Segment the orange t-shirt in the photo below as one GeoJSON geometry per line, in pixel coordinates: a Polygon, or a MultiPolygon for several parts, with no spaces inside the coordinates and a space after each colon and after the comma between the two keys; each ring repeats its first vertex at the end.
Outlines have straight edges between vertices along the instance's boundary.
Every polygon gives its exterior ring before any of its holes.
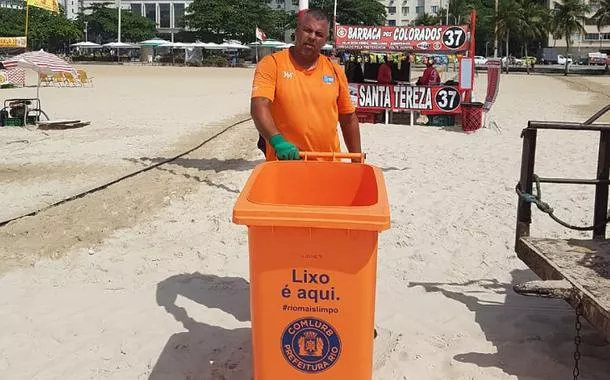
{"type": "MultiPolygon", "coordinates": [[[[339,114],[355,113],[355,108],[350,98],[347,79],[343,70],[326,56],[321,55],[313,69],[307,70],[297,65],[290,55],[288,48],[264,57],[257,66],[255,71],[251,97],[265,97],[271,101],[271,113],[276,126],[285,139],[296,145],[299,151],[332,152],[341,152],[337,129],[339,114]]],[[[266,160],[276,160],[275,152],[267,141],[266,160]]]]}

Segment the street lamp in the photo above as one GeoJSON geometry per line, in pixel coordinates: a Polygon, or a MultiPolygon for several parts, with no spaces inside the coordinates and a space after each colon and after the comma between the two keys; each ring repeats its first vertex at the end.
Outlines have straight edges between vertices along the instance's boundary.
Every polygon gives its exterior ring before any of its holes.
{"type": "Polygon", "coordinates": [[[488,46],[490,42],[491,41],[486,41],[485,44],[485,56],[487,59],[488,55],[488,46]]]}
{"type": "Polygon", "coordinates": [[[88,21],[84,21],[85,29],[84,28],[85,36],[85,42],[88,42],[88,21]]]}

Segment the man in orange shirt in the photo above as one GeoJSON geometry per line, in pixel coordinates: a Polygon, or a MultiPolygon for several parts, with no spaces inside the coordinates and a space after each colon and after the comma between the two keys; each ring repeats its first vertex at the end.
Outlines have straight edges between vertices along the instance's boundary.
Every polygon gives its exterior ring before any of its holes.
{"type": "Polygon", "coordinates": [[[340,144],[337,131],[337,122],[339,122],[347,149],[352,153],[361,153],[361,147],[359,125],[354,106],[351,101],[346,77],[344,71],[327,57],[319,53],[329,36],[329,21],[327,16],[319,10],[309,10],[300,18],[295,34],[295,46],[264,57],[257,66],[254,77],[251,98],[251,113],[256,127],[264,143],[262,147],[267,160],[297,160],[301,151],[330,152],[340,152],[340,144]]]}

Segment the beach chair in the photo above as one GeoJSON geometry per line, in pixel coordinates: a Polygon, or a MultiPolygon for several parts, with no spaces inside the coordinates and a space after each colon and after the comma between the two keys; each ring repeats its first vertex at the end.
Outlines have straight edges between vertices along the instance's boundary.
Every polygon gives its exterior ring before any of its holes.
{"type": "Polygon", "coordinates": [[[71,72],[64,72],[63,74],[65,79],[65,83],[70,86],[73,87],[81,86],[81,83],[79,83],[71,72]]]}
{"type": "Polygon", "coordinates": [[[93,80],[92,82],[93,77],[89,77],[85,71],[83,70],[77,70],[78,78],[83,86],[84,86],[87,84],[89,84],[92,88],[93,86],[93,80]]]}
{"type": "Polygon", "coordinates": [[[53,82],[53,78],[51,75],[47,74],[41,74],[43,73],[39,74],[39,79],[40,85],[48,86],[52,84],[53,82]]]}
{"type": "Polygon", "coordinates": [[[57,72],[53,74],[53,78],[52,82],[54,86],[59,87],[61,87],[65,85],[66,83],[65,76],[64,78],[64,73],[60,72],[57,72]]]}

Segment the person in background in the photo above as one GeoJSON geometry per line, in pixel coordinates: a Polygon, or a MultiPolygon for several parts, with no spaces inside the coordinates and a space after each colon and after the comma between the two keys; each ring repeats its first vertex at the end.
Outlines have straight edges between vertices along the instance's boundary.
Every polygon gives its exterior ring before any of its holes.
{"type": "Polygon", "coordinates": [[[393,84],[392,71],[392,63],[390,59],[386,56],[385,61],[379,68],[377,78],[377,83],[380,84],[393,84]]]}
{"type": "Polygon", "coordinates": [[[361,153],[361,146],[359,124],[349,92],[347,79],[344,71],[327,57],[320,52],[329,37],[329,17],[319,10],[308,10],[299,21],[296,30],[295,45],[291,47],[264,57],[257,66],[254,76],[251,97],[251,114],[260,136],[258,145],[264,153],[267,161],[278,160],[299,160],[301,151],[320,152],[341,152],[336,124],[340,124],[345,144],[350,153],[361,153]]]}
{"type": "Polygon", "coordinates": [[[426,60],[426,68],[423,73],[423,74],[418,80],[416,84],[419,85],[435,85],[440,84],[440,76],[438,72],[434,66],[434,62],[433,58],[428,57],[426,60]]]}

